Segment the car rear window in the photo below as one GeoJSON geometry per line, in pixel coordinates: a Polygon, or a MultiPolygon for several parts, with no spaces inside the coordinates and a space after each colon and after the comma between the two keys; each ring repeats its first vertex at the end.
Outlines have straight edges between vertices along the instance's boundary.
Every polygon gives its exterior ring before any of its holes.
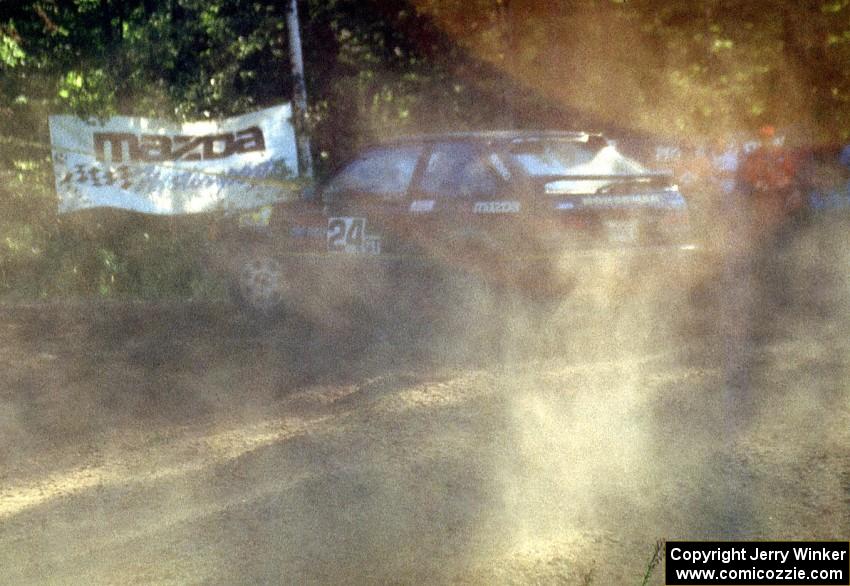
{"type": "Polygon", "coordinates": [[[584,175],[628,175],[644,173],[648,171],[640,164],[622,155],[612,146],[596,148],[584,142],[557,140],[548,140],[544,141],[525,141],[512,144],[510,156],[526,173],[534,177],[584,175]]]}

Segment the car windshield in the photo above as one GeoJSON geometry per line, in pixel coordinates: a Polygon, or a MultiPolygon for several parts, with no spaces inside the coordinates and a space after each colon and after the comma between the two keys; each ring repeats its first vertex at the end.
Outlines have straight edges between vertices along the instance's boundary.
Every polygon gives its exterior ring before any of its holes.
{"type": "Polygon", "coordinates": [[[530,177],[553,178],[546,185],[546,192],[552,194],[594,192],[617,181],[618,179],[607,180],[601,179],[583,180],[567,179],[573,176],[605,176],[630,177],[649,173],[648,169],[639,163],[622,155],[611,145],[598,145],[572,140],[542,140],[515,143],[509,152],[512,158],[530,177]]]}
{"type": "Polygon", "coordinates": [[[384,199],[397,199],[403,197],[410,184],[418,158],[422,150],[421,146],[414,145],[399,147],[380,147],[369,150],[351,163],[335,176],[323,189],[323,199],[331,200],[344,194],[370,195],[384,199]]]}

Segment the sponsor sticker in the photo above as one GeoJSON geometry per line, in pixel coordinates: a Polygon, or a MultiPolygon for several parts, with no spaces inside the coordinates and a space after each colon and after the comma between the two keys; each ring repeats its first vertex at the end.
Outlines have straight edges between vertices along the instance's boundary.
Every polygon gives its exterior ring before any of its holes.
{"type": "Polygon", "coordinates": [[[327,228],[307,226],[293,226],[290,230],[290,236],[298,238],[324,238],[327,234],[327,228]]]}
{"type": "Polygon", "coordinates": [[[559,201],[555,205],[556,209],[564,210],[582,207],[587,208],[603,208],[614,209],[648,207],[668,209],[680,209],[686,207],[684,197],[677,191],[669,191],[662,193],[628,194],[618,195],[591,195],[575,196],[559,201]]]}
{"type": "Polygon", "coordinates": [[[586,206],[609,207],[615,207],[639,205],[655,205],[665,203],[663,198],[657,194],[638,194],[636,195],[612,196],[599,195],[601,196],[590,196],[581,198],[581,203],[586,206]]]}
{"type": "Polygon", "coordinates": [[[381,241],[380,237],[367,235],[364,241],[363,246],[362,252],[366,254],[377,255],[381,254],[381,241]]]}
{"type": "Polygon", "coordinates": [[[474,213],[487,214],[518,213],[521,208],[520,201],[487,201],[485,202],[475,202],[473,209],[474,213]]]}
{"type": "Polygon", "coordinates": [[[328,251],[355,254],[359,253],[372,254],[380,254],[380,237],[366,234],[366,219],[361,217],[332,217],[328,219],[327,238],[328,251]]]}
{"type": "Polygon", "coordinates": [[[425,213],[432,212],[434,208],[435,204],[435,200],[415,200],[411,202],[409,210],[412,213],[425,213]]]}

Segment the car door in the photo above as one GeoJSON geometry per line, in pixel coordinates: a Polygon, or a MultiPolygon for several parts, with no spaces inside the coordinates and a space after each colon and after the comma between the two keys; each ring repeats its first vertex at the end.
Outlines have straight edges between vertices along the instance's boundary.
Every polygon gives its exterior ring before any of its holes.
{"type": "Polygon", "coordinates": [[[411,195],[410,212],[415,218],[411,229],[433,256],[456,262],[473,249],[492,248],[510,232],[508,224],[515,223],[522,206],[519,197],[511,190],[512,174],[495,145],[471,140],[434,142],[426,154],[411,195]]]}
{"type": "Polygon", "coordinates": [[[423,148],[422,144],[402,144],[376,147],[367,150],[350,163],[325,186],[322,192],[327,218],[326,249],[330,254],[366,254],[377,255],[397,252],[400,245],[400,232],[404,231],[400,226],[409,210],[408,194],[423,148]]]}

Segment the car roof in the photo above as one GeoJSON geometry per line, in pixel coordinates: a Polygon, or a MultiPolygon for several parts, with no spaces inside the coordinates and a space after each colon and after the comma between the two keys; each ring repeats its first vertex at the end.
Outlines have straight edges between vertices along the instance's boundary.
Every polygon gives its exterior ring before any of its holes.
{"type": "Polygon", "coordinates": [[[517,141],[528,141],[548,139],[568,140],[578,142],[586,142],[592,137],[597,140],[605,138],[599,133],[576,131],[550,130],[493,130],[491,131],[479,131],[431,133],[404,135],[383,140],[375,143],[381,145],[392,145],[449,141],[487,142],[494,141],[504,142],[517,141]]]}

